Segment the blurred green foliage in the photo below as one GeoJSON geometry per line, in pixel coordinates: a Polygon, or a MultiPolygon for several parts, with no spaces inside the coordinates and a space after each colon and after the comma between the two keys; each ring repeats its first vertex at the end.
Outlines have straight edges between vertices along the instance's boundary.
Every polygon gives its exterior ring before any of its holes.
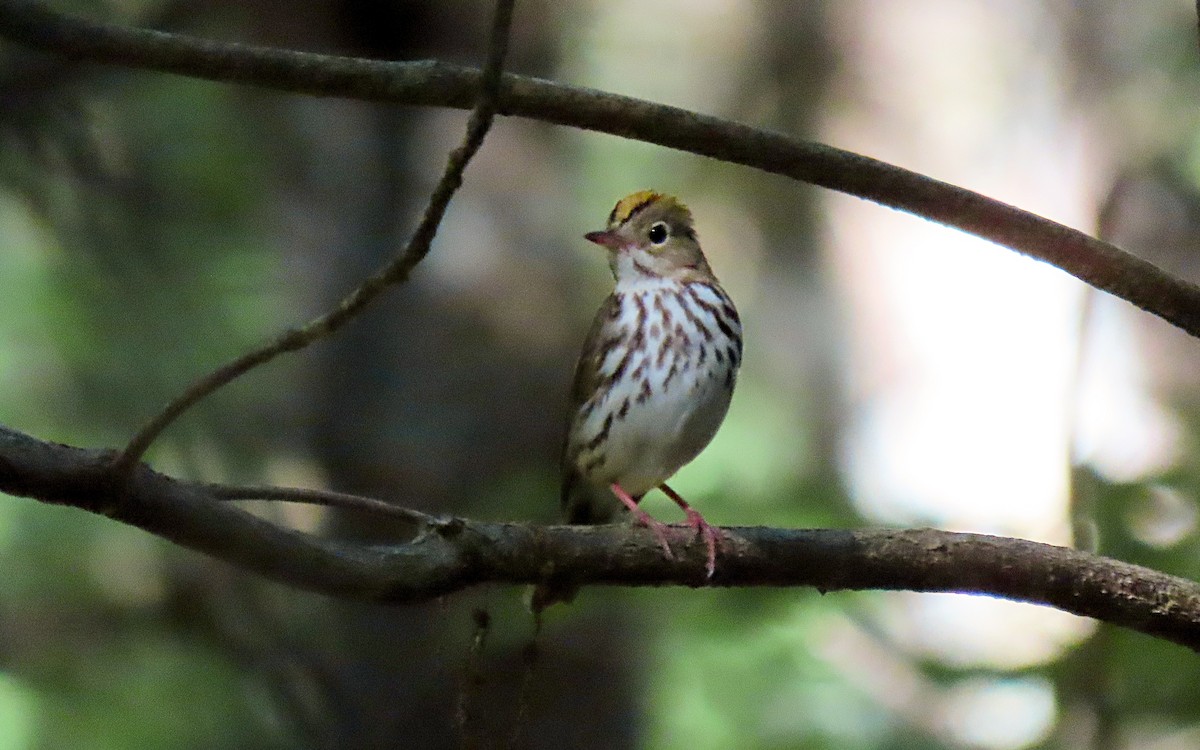
{"type": "MultiPolygon", "coordinates": [[[[281,214],[314,161],[341,159],[339,151],[307,155],[294,113],[268,93],[163,76],[51,67],[55,73],[29,107],[11,109],[0,161],[0,422],[51,440],[112,447],[191,379],[312,313],[333,260],[305,257],[281,240],[281,214]]],[[[0,518],[0,748],[180,748],[321,746],[321,718],[337,702],[321,691],[327,673],[343,667],[370,693],[377,663],[353,663],[355,642],[337,624],[363,611],[228,575],[222,567],[101,518],[5,497],[0,518]]],[[[618,609],[637,622],[628,649],[613,656],[635,675],[646,747],[866,749],[968,747],[945,723],[953,695],[1014,684],[1049,694],[1056,711],[1049,730],[1023,747],[1116,748],[1175,737],[1183,748],[1200,722],[1200,662],[1178,647],[1105,625],[1047,661],[1009,670],[947,664],[912,647],[880,624],[881,598],[866,594],[819,595],[813,591],[583,591],[574,609],[547,615],[548,640],[618,609]]],[[[810,378],[788,390],[748,367],[729,419],[703,460],[681,477],[677,487],[714,522],[837,528],[862,524],[840,476],[823,420],[836,411],[844,385],[810,378]]],[[[170,470],[215,480],[231,476],[295,483],[318,481],[341,456],[322,462],[291,434],[307,403],[320,397],[307,361],[281,361],[222,392],[177,425],[152,457],[170,470]]],[[[1077,524],[1094,529],[1097,552],[1179,575],[1200,578],[1196,399],[1179,398],[1187,452],[1163,474],[1121,484],[1082,468],[1076,472],[1077,524]]],[[[620,195],[633,183],[686,193],[694,184],[720,187],[730,173],[648,145],[573,133],[564,137],[574,158],[546,181],[571,185],[579,195],[620,195]]],[[[551,520],[557,481],[552,461],[531,450],[520,465],[488,477],[473,497],[481,515],[551,520]]],[[[1196,79],[1193,27],[1164,27],[1136,37],[1121,54],[1153,59],[1180,91],[1196,79]]],[[[518,236],[513,244],[564,245],[597,220],[592,204],[559,194],[542,225],[489,227],[495,237],[518,236]]],[[[517,651],[531,632],[514,592],[486,593],[497,618],[490,650],[517,651]]],[[[464,659],[466,619],[456,604],[439,611],[446,631],[434,655],[452,673],[464,659]]],[[[816,244],[809,207],[761,216],[772,238],[794,235],[797,248],[816,244]]],[[[763,188],[741,172],[729,192],[758,207],[783,203],[780,187],[763,188]]],[[[443,146],[425,131],[404,175],[418,183],[443,146]]],[[[362,131],[357,108],[305,112],[305,118],[348,118],[323,134],[362,131]]],[[[26,53],[5,46],[10,100],[17,101],[26,53]]],[[[1179,126],[1161,153],[1196,153],[1197,130],[1179,126]]],[[[450,283],[438,305],[487,308],[450,283]]],[[[500,133],[497,158],[512,158],[515,128],[500,133]]],[[[562,64],[587,79],[589,50],[562,64]]],[[[414,469],[413,486],[425,489],[446,479],[414,469]]],[[[491,205],[467,184],[468,206],[491,205]]],[[[667,516],[670,504],[650,497],[651,511],[667,516]]],[[[592,299],[569,300],[584,320],[592,299]]],[[[771,257],[762,266],[783,275],[784,261],[771,257]]],[[[476,341],[490,342],[491,330],[476,325],[476,341]]],[[[428,286],[411,296],[432,306],[428,286]]],[[[281,523],[312,521],[277,511],[281,523]]],[[[575,29],[560,44],[587,42],[575,29]]],[[[538,360],[512,355],[513,369],[538,360]]],[[[1183,175],[1200,192],[1200,171],[1183,175]]],[[[507,255],[495,264],[527,262],[507,255]]]]}

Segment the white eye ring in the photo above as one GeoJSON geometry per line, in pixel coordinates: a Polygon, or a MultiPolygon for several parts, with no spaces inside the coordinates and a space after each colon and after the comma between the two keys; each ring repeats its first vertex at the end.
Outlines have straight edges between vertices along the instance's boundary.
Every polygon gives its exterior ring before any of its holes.
{"type": "Polygon", "coordinates": [[[651,243],[657,246],[661,246],[666,242],[670,235],[669,228],[666,223],[660,221],[652,225],[649,230],[647,236],[651,243]]]}

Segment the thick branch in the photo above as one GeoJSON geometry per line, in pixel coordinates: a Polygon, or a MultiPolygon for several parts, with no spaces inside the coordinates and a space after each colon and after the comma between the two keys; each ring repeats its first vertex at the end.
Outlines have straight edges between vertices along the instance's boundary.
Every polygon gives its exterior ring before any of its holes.
{"type": "MultiPolygon", "coordinates": [[[[498,112],[635,139],[743,165],[868,199],[979,236],[1053,265],[1091,285],[1126,300],[1196,336],[1200,336],[1200,287],[1173,277],[1149,263],[1080,232],[985,196],[864,156],[660,104],[522,76],[505,75],[498,112]]],[[[469,109],[480,86],[480,71],[431,61],[399,63],[339,57],[212,42],[183,36],[84,21],[60,15],[27,0],[0,0],[0,37],[77,60],[162,71],[218,81],[247,84],[304,94],[469,109]]]]}
{"type": "MultiPolygon", "coordinates": [[[[363,547],[280,528],[217,499],[206,486],[178,481],[139,465],[123,493],[112,479],[111,454],[45,442],[0,426],[0,491],[99,513],[286,584],[341,598],[382,602],[408,602],[429,599],[484,582],[531,584],[553,578],[580,584],[637,586],[704,585],[704,545],[692,544],[674,560],[666,560],[650,532],[626,526],[550,527],[454,520],[435,521],[412,542],[384,547],[363,547]]],[[[1042,604],[1123,626],[1200,651],[1200,584],[1144,568],[1070,549],[1021,540],[929,530],[792,530],[732,527],[711,586],[814,586],[821,590],[875,589],[977,593],[1042,604]]]]}

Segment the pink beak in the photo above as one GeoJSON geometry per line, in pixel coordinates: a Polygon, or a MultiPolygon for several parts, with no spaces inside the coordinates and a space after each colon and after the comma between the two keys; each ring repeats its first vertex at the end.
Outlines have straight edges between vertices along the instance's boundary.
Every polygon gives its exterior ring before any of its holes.
{"type": "Polygon", "coordinates": [[[621,246],[621,242],[616,233],[610,230],[604,230],[602,231],[595,231],[589,232],[584,235],[585,239],[596,244],[603,246],[611,250],[616,250],[621,246]]]}

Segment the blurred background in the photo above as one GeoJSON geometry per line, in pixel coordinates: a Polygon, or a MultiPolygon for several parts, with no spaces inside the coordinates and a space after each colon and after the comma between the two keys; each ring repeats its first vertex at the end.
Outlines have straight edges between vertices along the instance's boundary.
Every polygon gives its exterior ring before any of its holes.
{"type": "MultiPolygon", "coordinates": [[[[601,135],[500,118],[454,200],[431,253],[412,278],[334,338],[257,370],[209,399],[172,428],[149,456],[159,470],[207,480],[327,487],[473,518],[550,523],[557,519],[557,456],[571,368],[590,319],[612,283],[602,256],[582,239],[623,195],[646,186],[677,194],[693,208],[704,247],[746,322],[747,359],[729,417],[716,441],[674,484],[716,524],[840,527],[929,525],[1070,544],[1187,577],[1199,577],[1200,345],[1167,325],[1042,264],[904,214],[753,171],[601,135]]],[[[0,517],[0,748],[534,747],[539,748],[1028,748],[1184,750],[1200,746],[1200,662],[1179,647],[1042,608],[965,596],[786,591],[590,590],[548,614],[524,699],[522,652],[533,632],[518,589],[492,586],[412,608],[357,605],[287,589],[92,515],[5,497],[0,517]],[[476,666],[468,669],[474,609],[490,611],[492,626],[476,666]]],[[[465,113],[318,99],[69,62],[0,43],[0,423],[55,441],[114,447],[195,377],[331,304],[401,247],[465,122],[465,113]]],[[[1105,238],[1191,280],[1200,278],[1200,69],[1194,8],[1189,2],[1094,0],[697,0],[521,1],[517,7],[509,69],[668,103],[847,148],[979,191],[1105,238]]],[[[71,13],[221,39],[371,57],[480,63],[492,8],[481,2],[115,0],[51,3],[71,13]]],[[[411,531],[376,517],[259,503],[254,510],[296,528],[366,542],[398,541],[411,531]]],[[[650,497],[648,510],[674,520],[671,503],[650,497]]]]}

